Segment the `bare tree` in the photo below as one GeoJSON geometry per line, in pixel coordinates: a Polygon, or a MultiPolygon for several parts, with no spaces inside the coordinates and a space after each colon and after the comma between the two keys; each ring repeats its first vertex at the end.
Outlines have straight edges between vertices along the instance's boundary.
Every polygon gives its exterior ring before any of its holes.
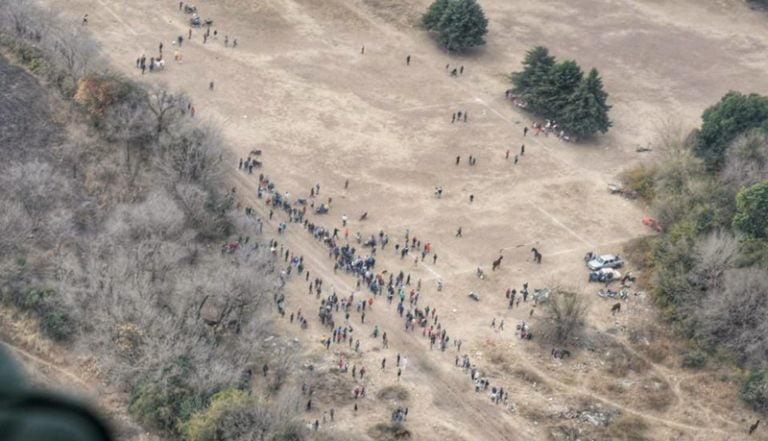
{"type": "Polygon", "coordinates": [[[75,83],[87,73],[91,71],[91,67],[99,65],[99,45],[90,35],[86,28],[75,23],[71,20],[56,20],[54,25],[47,34],[51,44],[48,50],[52,49],[52,54],[56,56],[66,73],[72,78],[75,83]]]}
{"type": "Polygon", "coordinates": [[[180,119],[185,112],[184,107],[189,101],[182,93],[172,93],[168,91],[167,86],[163,85],[152,86],[148,89],[147,102],[148,109],[155,117],[155,130],[158,135],[167,130],[169,126],[180,119]]]}
{"type": "Polygon", "coordinates": [[[696,267],[693,272],[694,282],[704,289],[720,289],[722,280],[725,271],[735,266],[737,260],[739,256],[740,244],[738,238],[731,233],[726,231],[719,230],[710,233],[697,243],[696,253],[698,257],[698,261],[696,267]]]}
{"type": "Polygon", "coordinates": [[[572,341],[583,328],[586,306],[583,297],[574,292],[556,288],[553,291],[545,305],[547,324],[550,328],[548,334],[557,343],[562,344],[566,344],[572,341]]]}
{"type": "Polygon", "coordinates": [[[162,165],[171,174],[176,176],[178,181],[185,182],[201,182],[205,183],[217,177],[221,172],[221,155],[223,140],[219,131],[212,126],[200,124],[195,121],[185,120],[179,120],[173,123],[173,129],[162,133],[159,139],[162,165]]]}
{"type": "Polygon", "coordinates": [[[46,162],[35,161],[22,164],[16,163],[12,165],[0,177],[0,182],[8,195],[12,195],[14,200],[18,201],[28,214],[33,226],[37,226],[42,222],[44,214],[52,209],[56,205],[62,203],[69,195],[69,183],[46,162]]]}
{"type": "Polygon", "coordinates": [[[763,129],[754,129],[737,137],[726,151],[726,158],[725,165],[721,173],[721,179],[740,188],[752,185],[768,178],[768,137],[763,129]]]}
{"type": "Polygon", "coordinates": [[[677,160],[686,154],[690,149],[688,142],[688,133],[690,133],[690,128],[686,128],[682,120],[674,118],[669,117],[658,119],[655,124],[655,136],[653,144],[667,159],[677,160]]]}
{"type": "Polygon", "coordinates": [[[694,334],[705,346],[712,347],[723,346],[749,367],[760,367],[765,361],[765,355],[768,351],[768,323],[765,319],[768,314],[768,272],[758,268],[728,269],[723,276],[722,289],[707,291],[705,299],[694,316],[697,326],[694,327],[694,334]]]}

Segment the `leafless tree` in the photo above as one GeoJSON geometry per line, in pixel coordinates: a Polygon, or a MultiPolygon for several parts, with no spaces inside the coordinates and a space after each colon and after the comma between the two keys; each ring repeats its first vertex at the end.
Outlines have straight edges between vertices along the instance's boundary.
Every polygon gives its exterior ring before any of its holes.
{"type": "Polygon", "coordinates": [[[693,273],[694,281],[696,284],[704,289],[709,289],[716,290],[720,288],[725,271],[734,267],[739,256],[739,252],[740,246],[739,239],[730,232],[718,230],[711,233],[706,236],[697,244],[696,253],[698,257],[698,261],[695,269],[693,273]]]}
{"type": "Polygon", "coordinates": [[[169,126],[180,119],[185,114],[185,106],[189,101],[182,93],[171,93],[165,85],[149,86],[147,97],[147,105],[149,110],[155,117],[155,129],[157,134],[164,132],[169,126]]]}
{"type": "Polygon", "coordinates": [[[216,178],[220,172],[222,149],[223,142],[220,132],[212,126],[203,124],[188,120],[177,120],[172,125],[172,130],[161,133],[159,140],[161,152],[161,161],[170,174],[175,175],[179,182],[208,182],[216,178]]]}
{"type": "Polygon", "coordinates": [[[12,196],[24,209],[32,222],[33,227],[39,225],[42,221],[45,214],[70,195],[68,189],[69,183],[46,162],[35,161],[22,164],[16,163],[9,166],[6,172],[0,175],[0,182],[7,195],[12,196]]]}
{"type": "Polygon", "coordinates": [[[70,77],[76,82],[92,69],[91,68],[98,65],[99,53],[99,47],[96,41],[87,32],[83,27],[70,22],[62,22],[53,30],[51,37],[53,41],[52,45],[61,62],[61,64],[70,77]]]}
{"type": "Polygon", "coordinates": [[[765,361],[765,355],[768,351],[768,323],[765,319],[768,314],[768,272],[756,268],[728,269],[723,276],[722,289],[707,291],[705,299],[693,317],[697,324],[694,329],[695,336],[707,347],[725,347],[742,362],[751,367],[761,366],[765,361]]]}
{"type": "Polygon", "coordinates": [[[583,328],[586,310],[586,306],[583,297],[574,292],[556,288],[553,291],[545,305],[546,317],[545,327],[549,327],[548,332],[550,338],[555,342],[561,344],[566,344],[572,341],[583,328]]]}
{"type": "Polygon", "coordinates": [[[726,157],[725,166],[721,173],[721,179],[739,188],[749,186],[768,178],[768,137],[762,129],[754,129],[737,137],[726,151],[726,157]]]}

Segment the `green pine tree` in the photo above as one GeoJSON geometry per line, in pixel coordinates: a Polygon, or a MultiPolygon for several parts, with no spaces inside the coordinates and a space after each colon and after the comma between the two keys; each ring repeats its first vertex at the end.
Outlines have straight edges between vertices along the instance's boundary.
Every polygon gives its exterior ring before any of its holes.
{"type": "Polygon", "coordinates": [[[592,69],[587,78],[585,78],[573,93],[568,98],[566,104],[558,116],[558,120],[564,129],[580,137],[588,137],[597,132],[606,133],[612,124],[608,118],[608,110],[612,107],[607,104],[608,94],[603,90],[602,82],[596,69],[592,69]]]}
{"type": "Polygon", "coordinates": [[[569,98],[558,117],[558,122],[563,129],[581,138],[589,136],[599,131],[605,133],[610,125],[610,123],[607,119],[607,115],[595,96],[589,89],[585,80],[577,88],[569,98]]]}
{"type": "Polygon", "coordinates": [[[551,69],[547,78],[535,86],[529,91],[528,98],[529,105],[532,111],[543,114],[553,116],[558,119],[569,99],[581,83],[583,78],[583,72],[576,62],[572,60],[568,60],[557,64],[551,69]]]}
{"type": "Polygon", "coordinates": [[[433,29],[437,30],[437,40],[449,50],[461,50],[480,45],[485,43],[483,37],[487,32],[488,21],[482,9],[475,0],[449,0],[448,4],[440,20],[433,29]]]}
{"type": "Polygon", "coordinates": [[[450,2],[450,0],[435,0],[430,6],[422,18],[422,23],[424,27],[428,30],[434,30],[437,25],[442,17],[446,9],[450,2]]]}
{"type": "Polygon", "coordinates": [[[514,90],[519,93],[526,93],[531,90],[537,85],[545,83],[548,79],[551,72],[555,64],[555,57],[550,55],[548,49],[542,46],[537,46],[527,52],[526,57],[523,63],[524,69],[520,72],[516,72],[512,73],[511,78],[514,85],[514,90]]]}

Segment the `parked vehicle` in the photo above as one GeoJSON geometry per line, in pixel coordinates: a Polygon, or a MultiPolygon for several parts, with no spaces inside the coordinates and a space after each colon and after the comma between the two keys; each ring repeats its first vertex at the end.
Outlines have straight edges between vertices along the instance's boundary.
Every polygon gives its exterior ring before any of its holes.
{"type": "Polygon", "coordinates": [[[623,262],[619,256],[615,255],[602,255],[600,256],[594,257],[590,260],[587,261],[587,266],[591,271],[596,271],[603,268],[618,268],[622,266],[623,262]]]}
{"type": "Polygon", "coordinates": [[[596,271],[591,271],[589,274],[589,282],[595,282],[608,283],[621,278],[621,273],[613,268],[602,268],[596,271]]]}

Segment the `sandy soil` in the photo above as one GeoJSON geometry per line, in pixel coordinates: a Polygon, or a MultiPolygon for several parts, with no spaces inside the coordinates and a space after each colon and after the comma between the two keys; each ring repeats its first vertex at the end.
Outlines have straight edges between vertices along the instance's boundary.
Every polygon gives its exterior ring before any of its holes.
{"type": "MultiPolygon", "coordinates": [[[[734,0],[528,2],[508,0],[481,0],[491,23],[487,46],[463,57],[445,54],[416,24],[427,0],[199,0],[200,16],[214,19],[219,36],[203,45],[201,29],[182,47],[183,63],[173,62],[171,40],[187,33],[186,17],[171,0],[46,0],[77,15],[89,13],[89,25],[115,67],[136,78],[135,59],[143,53],[153,57],[161,40],[165,44],[168,69],[142,78],[166,83],[191,95],[199,117],[218,123],[234,147],[233,157],[245,157],[252,148],[264,149],[264,172],[292,195],[307,195],[312,184],[321,183],[321,197],[333,196],[332,213],[316,221],[332,228],[347,213],[352,234],[360,230],[365,237],[382,229],[400,241],[406,231],[433,245],[439,257],[435,265],[398,259],[390,248],[381,253],[377,270],[406,271],[424,284],[421,305],[433,305],[449,334],[465,341],[463,349],[495,383],[509,390],[514,407],[494,406],[485,394],[475,394],[467,375],[454,367],[455,350],[430,352],[428,342],[419,335],[405,334],[392,306],[376,304],[363,326],[355,325],[365,354],[349,354],[335,346],[329,354],[317,343],[325,333],[312,313],[310,330],[301,332],[286,323],[286,332],[301,338],[306,351],[326,373],[339,356],[366,367],[368,395],[354,416],[351,401],[316,403],[322,411],[307,415],[308,422],[333,405],[338,409],[334,428],[364,435],[374,423],[387,421],[393,401],[375,399],[377,389],[397,383],[393,358],[398,351],[411,360],[400,383],[410,391],[408,428],[418,440],[564,439],[563,424],[593,430],[561,415],[592,403],[646,420],[649,439],[707,440],[740,439],[752,417],[735,398],[735,386],[714,372],[694,373],[682,370],[674,355],[655,360],[627,340],[628,329],[653,320],[654,310],[639,297],[630,300],[616,321],[588,283],[581,258],[586,251],[617,252],[624,241],[650,233],[641,223],[642,207],[608,194],[606,187],[623,168],[654,156],[635,153],[635,147],[653,142],[658,127],[671,119],[693,128],[702,110],[730,89],[768,94],[765,16],[734,0]],[[559,59],[574,58],[586,69],[599,68],[611,98],[614,130],[592,143],[573,146],[551,137],[523,137],[523,129],[532,120],[503,99],[507,73],[518,68],[526,50],[536,44],[546,45],[559,59]],[[613,338],[562,363],[549,358],[550,347],[514,338],[514,325],[530,315],[530,306],[506,310],[503,290],[527,282],[533,287],[563,285],[582,292],[590,304],[590,335],[613,338]],[[607,371],[613,350],[646,365],[618,378],[607,371]],[[389,350],[367,336],[375,323],[390,334],[389,350]],[[469,123],[450,124],[452,112],[469,111],[469,123]],[[523,143],[527,149],[517,165],[504,157],[509,148],[514,156],[523,143]],[[535,246],[544,254],[544,264],[535,266],[528,251],[535,246]],[[444,65],[465,66],[464,75],[452,79],[444,65]],[[503,268],[491,274],[489,262],[503,252],[503,268]],[[489,328],[493,317],[507,321],[505,332],[489,328]],[[481,282],[473,274],[479,264],[491,275],[481,282]],[[224,47],[224,35],[239,39],[237,49],[224,47]],[[484,296],[478,304],[465,298],[470,289],[484,296]],[[445,197],[436,200],[431,192],[442,184],[445,197]],[[479,158],[474,168],[465,163],[469,154],[479,158]],[[435,280],[445,282],[444,292],[436,293],[435,280]],[[378,369],[382,356],[387,358],[387,371],[378,369]],[[369,212],[368,221],[356,221],[362,212],[369,212]],[[465,237],[453,237],[460,225],[465,237]]],[[[334,273],[326,251],[296,225],[280,240],[307,260],[311,272],[341,293],[355,292],[354,279],[334,273]]],[[[289,310],[315,311],[317,302],[301,280],[289,282],[289,310]]],[[[246,204],[255,204],[256,178],[238,174],[233,161],[233,172],[246,204]]],[[[611,439],[606,433],[591,435],[596,439],[611,439]]]]}

